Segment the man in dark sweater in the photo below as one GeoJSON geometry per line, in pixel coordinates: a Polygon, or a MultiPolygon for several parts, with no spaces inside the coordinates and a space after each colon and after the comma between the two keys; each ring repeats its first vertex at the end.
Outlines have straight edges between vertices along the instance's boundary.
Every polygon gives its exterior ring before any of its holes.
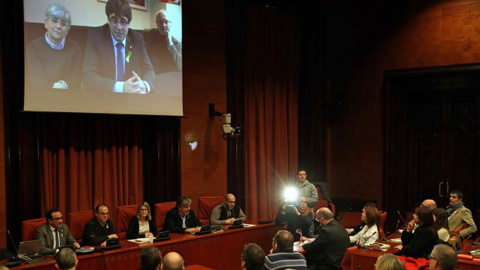
{"type": "Polygon", "coordinates": [[[118,235],[117,235],[113,225],[112,221],[108,219],[109,213],[108,207],[102,203],[95,208],[95,217],[86,223],[84,230],[83,235],[82,245],[86,246],[90,245],[91,246],[101,245],[101,247],[105,247],[107,245],[107,241],[111,239],[118,239],[118,235]]]}
{"type": "Polygon", "coordinates": [[[191,204],[191,199],[187,197],[180,197],[177,201],[176,205],[174,208],[167,212],[163,229],[164,231],[168,231],[172,233],[195,233],[200,231],[202,224],[197,218],[194,213],[190,206],[191,204]]]}
{"type": "Polygon", "coordinates": [[[236,203],[236,199],[234,195],[230,193],[225,195],[225,202],[218,205],[213,209],[211,215],[210,220],[210,224],[215,225],[228,224],[232,224],[236,220],[240,220],[245,221],[246,217],[244,213],[240,207],[235,205],[236,203]]]}
{"type": "MultiPolygon", "coordinates": [[[[316,214],[319,221],[323,228],[319,230],[318,237],[311,243],[305,243],[302,248],[298,251],[302,253],[306,252],[306,254],[308,265],[308,269],[328,270],[337,269],[341,269],[341,262],[345,253],[345,251],[350,245],[349,237],[344,227],[343,227],[333,219],[333,214],[329,209],[324,207],[319,209],[316,214]]],[[[306,238],[302,237],[302,240],[307,240],[306,238]]]]}

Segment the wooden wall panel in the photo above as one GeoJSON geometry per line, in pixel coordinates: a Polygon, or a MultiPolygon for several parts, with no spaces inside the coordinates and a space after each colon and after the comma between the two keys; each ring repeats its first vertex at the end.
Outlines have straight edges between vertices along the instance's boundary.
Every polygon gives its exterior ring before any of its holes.
{"type": "Polygon", "coordinates": [[[208,1],[208,5],[200,1],[184,1],[184,53],[183,57],[184,63],[184,110],[185,118],[181,120],[181,178],[182,194],[191,197],[193,201],[193,210],[197,207],[197,197],[208,195],[223,195],[227,190],[227,142],[222,138],[221,121],[219,117],[209,118],[208,111],[208,103],[215,103],[217,111],[226,112],[226,90],[225,5],[223,0],[208,1]],[[189,139],[197,140],[198,146],[193,151],[188,144],[189,139]]]}
{"type": "Polygon", "coordinates": [[[333,40],[327,36],[327,55],[334,55],[327,64],[332,71],[332,88],[341,87],[348,93],[341,114],[331,125],[328,131],[328,180],[333,197],[339,198],[382,201],[383,130],[382,87],[384,70],[472,63],[480,62],[480,0],[451,0],[446,1],[398,1],[397,7],[393,4],[385,6],[366,4],[373,1],[364,1],[353,8],[351,13],[345,13],[345,17],[333,17],[328,20],[329,33],[335,31],[340,38],[333,40]],[[337,60],[347,56],[347,61],[337,60]]]}

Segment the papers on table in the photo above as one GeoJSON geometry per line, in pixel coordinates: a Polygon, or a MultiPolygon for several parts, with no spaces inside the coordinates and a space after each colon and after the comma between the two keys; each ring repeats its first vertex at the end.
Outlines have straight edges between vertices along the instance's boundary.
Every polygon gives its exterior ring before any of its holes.
{"type": "Polygon", "coordinates": [[[395,238],[387,240],[390,242],[397,243],[402,243],[401,238],[395,238]]]}
{"type": "Polygon", "coordinates": [[[150,243],[150,238],[136,238],[138,239],[133,239],[127,240],[130,242],[140,244],[146,243],[150,243]]]}
{"type": "Polygon", "coordinates": [[[243,223],[244,227],[253,227],[257,225],[253,224],[248,224],[244,223],[244,225],[243,223]]]}

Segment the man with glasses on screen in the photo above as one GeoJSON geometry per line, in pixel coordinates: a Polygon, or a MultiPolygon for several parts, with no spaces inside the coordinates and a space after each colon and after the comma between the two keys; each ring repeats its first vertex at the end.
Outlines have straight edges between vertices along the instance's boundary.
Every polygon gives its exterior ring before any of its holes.
{"type": "Polygon", "coordinates": [[[157,74],[180,71],[182,70],[182,44],[178,39],[174,37],[171,31],[172,19],[171,15],[164,9],[160,9],[156,14],[156,21],[157,29],[150,29],[145,31],[145,36],[146,48],[151,61],[157,74]]]}
{"type": "Polygon", "coordinates": [[[95,207],[95,217],[86,223],[84,230],[83,235],[82,245],[87,246],[92,246],[101,245],[101,247],[105,247],[107,245],[107,241],[111,239],[119,239],[114,228],[113,223],[109,218],[109,210],[107,206],[102,204],[95,207]]]}
{"type": "Polygon", "coordinates": [[[108,24],[89,30],[83,65],[83,81],[84,85],[87,90],[96,90],[119,93],[124,93],[147,94],[151,92],[154,85],[155,75],[151,62],[146,51],[142,35],[135,31],[129,30],[132,19],[132,10],[127,0],[109,0],[106,4],[105,11],[107,18],[108,24]]]}
{"type": "Polygon", "coordinates": [[[72,235],[67,225],[63,223],[63,216],[59,209],[51,209],[46,212],[46,223],[38,228],[36,232],[37,233],[37,237],[41,242],[41,246],[40,253],[44,255],[54,255],[59,249],[59,248],[67,245],[71,245],[75,249],[81,248],[79,244],[72,235]]]}

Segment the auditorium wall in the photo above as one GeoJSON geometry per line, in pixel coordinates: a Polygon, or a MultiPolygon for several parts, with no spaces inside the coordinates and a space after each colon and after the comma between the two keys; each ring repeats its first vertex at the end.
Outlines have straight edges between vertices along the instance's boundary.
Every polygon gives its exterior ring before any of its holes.
{"type": "Polygon", "coordinates": [[[193,209],[197,208],[197,200],[199,196],[216,195],[223,195],[227,190],[227,143],[222,137],[222,122],[219,117],[209,118],[208,103],[214,103],[218,112],[226,112],[226,97],[225,12],[225,2],[220,0],[208,1],[208,5],[200,1],[184,1],[184,57],[184,111],[185,117],[181,122],[181,183],[182,195],[191,196],[193,209]],[[197,141],[197,147],[193,151],[191,144],[197,141]]]}
{"type": "Polygon", "coordinates": [[[383,74],[384,70],[414,68],[472,63],[480,62],[480,0],[450,0],[448,1],[397,1],[398,5],[379,4],[374,1],[363,1],[359,3],[353,3],[349,11],[341,10],[328,20],[327,55],[333,55],[328,64],[331,69],[332,90],[345,91],[346,96],[341,114],[333,121],[328,130],[328,179],[333,197],[340,198],[382,201],[383,131],[382,92],[383,74]],[[349,60],[337,60],[345,57],[349,60]]]}

